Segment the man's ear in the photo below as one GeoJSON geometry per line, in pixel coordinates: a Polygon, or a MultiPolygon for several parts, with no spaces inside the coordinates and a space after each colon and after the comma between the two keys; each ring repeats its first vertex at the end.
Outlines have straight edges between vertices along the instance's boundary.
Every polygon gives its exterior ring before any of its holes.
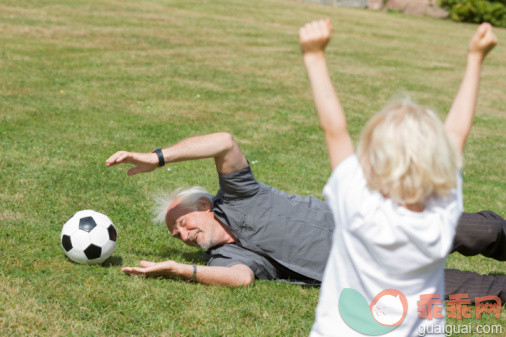
{"type": "Polygon", "coordinates": [[[210,200],[204,197],[202,197],[198,199],[197,203],[197,207],[198,211],[210,211],[212,210],[212,206],[210,200]]]}

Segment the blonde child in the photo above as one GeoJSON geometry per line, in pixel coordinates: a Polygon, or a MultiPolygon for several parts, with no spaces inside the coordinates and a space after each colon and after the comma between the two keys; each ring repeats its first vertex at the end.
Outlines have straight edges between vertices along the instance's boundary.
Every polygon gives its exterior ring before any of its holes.
{"type": "Polygon", "coordinates": [[[346,125],[345,115],[330,80],[323,51],[330,40],[332,27],[328,19],[309,23],[300,29],[300,44],[317,112],[324,132],[333,173],[322,191],[332,210],[336,226],[333,245],[324,275],[316,317],[311,336],[363,336],[349,320],[343,320],[343,316],[349,317],[350,305],[344,301],[339,302],[343,290],[352,289],[362,295],[367,303],[371,303],[377,294],[386,289],[394,289],[405,297],[407,303],[402,304],[402,296],[394,297],[398,302],[391,311],[385,310],[391,317],[373,317],[383,325],[398,324],[387,336],[414,336],[437,325],[444,328],[444,317],[439,318],[441,311],[436,310],[433,319],[419,317],[418,304],[423,294],[444,294],[443,268],[452,243],[458,218],[463,210],[460,165],[463,148],[470,131],[476,103],[481,66],[486,55],[495,45],[497,40],[489,23],[482,24],[470,41],[465,75],[456,98],[444,123],[430,110],[406,100],[391,103],[369,121],[363,129],[356,156],[346,125]]]}

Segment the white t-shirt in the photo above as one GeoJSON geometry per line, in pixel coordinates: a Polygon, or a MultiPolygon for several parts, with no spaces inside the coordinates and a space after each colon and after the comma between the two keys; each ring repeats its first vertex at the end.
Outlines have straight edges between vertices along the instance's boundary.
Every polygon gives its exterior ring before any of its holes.
{"type": "MultiPolygon", "coordinates": [[[[355,310],[355,314],[361,316],[352,325],[359,330],[363,327],[357,325],[364,317],[364,304],[370,305],[377,295],[385,289],[395,289],[403,293],[407,301],[407,311],[403,321],[395,328],[383,336],[419,336],[419,329],[430,330],[426,326],[444,325],[444,318],[431,320],[419,318],[418,303],[421,295],[438,293],[441,301],[440,307],[444,316],[444,268],[446,257],[451,248],[458,220],[462,212],[462,180],[460,172],[457,179],[457,187],[443,198],[432,198],[426,201],[424,212],[413,212],[382,196],[379,192],[369,190],[357,157],[353,155],[346,159],[335,169],[323,190],[324,195],[332,211],[336,225],[333,244],[323,277],[316,317],[311,333],[311,337],[324,336],[365,336],[349,326],[342,316],[350,317],[347,313],[355,310]],[[338,303],[344,288],[351,288],[361,294],[365,298],[365,302],[356,301],[350,305],[350,300],[338,303]]],[[[398,298],[390,296],[379,301],[377,311],[372,316],[377,321],[388,324],[392,324],[397,321],[405,310],[398,298]],[[381,317],[381,304],[390,303],[385,310],[388,315],[381,317]]]]}

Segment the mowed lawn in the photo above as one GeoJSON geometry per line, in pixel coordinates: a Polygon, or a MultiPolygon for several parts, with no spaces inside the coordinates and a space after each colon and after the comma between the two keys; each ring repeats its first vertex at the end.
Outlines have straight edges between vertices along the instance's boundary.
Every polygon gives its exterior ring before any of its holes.
{"type": "MultiPolygon", "coordinates": [[[[0,336],[307,336],[310,330],[320,289],[265,281],[243,289],[204,286],[175,280],[131,278],[121,274],[120,267],[137,265],[140,260],[159,261],[171,259],[181,262],[203,264],[202,252],[170,238],[165,228],[151,224],[151,194],[181,186],[201,185],[214,193],[218,188],[217,177],[212,160],[173,164],[149,174],[126,177],[126,167],[105,167],[105,159],[117,150],[149,151],[158,146],[167,146],[188,136],[221,131],[231,132],[247,156],[258,179],[291,193],[318,195],[331,172],[322,135],[316,116],[298,46],[298,28],[308,21],[329,16],[334,26],[334,36],[328,48],[329,69],[345,109],[352,136],[356,139],[365,121],[395,95],[407,91],[415,101],[433,107],[442,117],[448,111],[463,74],[467,44],[477,26],[434,19],[275,0],[246,1],[130,0],[1,0],[0,5],[0,336]],[[62,226],[69,217],[81,209],[93,209],[107,214],[114,221],[119,235],[116,253],[103,267],[71,264],[61,249],[59,238],[62,226]]],[[[466,212],[487,209],[506,215],[506,29],[495,29],[501,43],[485,62],[475,123],[465,151],[464,190],[466,212]]],[[[453,254],[447,265],[483,273],[506,274],[505,264],[480,257],[466,258],[453,254]]],[[[500,317],[448,322],[454,324],[494,324],[506,327],[506,307],[500,317]]]]}

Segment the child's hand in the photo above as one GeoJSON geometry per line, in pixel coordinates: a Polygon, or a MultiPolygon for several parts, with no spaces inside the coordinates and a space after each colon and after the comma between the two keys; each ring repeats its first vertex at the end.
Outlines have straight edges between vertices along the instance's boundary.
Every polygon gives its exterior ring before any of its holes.
{"type": "Polygon", "coordinates": [[[484,58],[490,50],[492,50],[497,43],[497,38],[492,30],[492,26],[488,23],[482,23],[479,27],[476,32],[471,39],[469,46],[469,54],[476,54],[484,58]]]}
{"type": "Polygon", "coordinates": [[[332,26],[329,19],[325,19],[308,23],[299,30],[299,41],[302,52],[304,54],[323,52],[328,43],[329,42],[332,30],[332,26]]]}

